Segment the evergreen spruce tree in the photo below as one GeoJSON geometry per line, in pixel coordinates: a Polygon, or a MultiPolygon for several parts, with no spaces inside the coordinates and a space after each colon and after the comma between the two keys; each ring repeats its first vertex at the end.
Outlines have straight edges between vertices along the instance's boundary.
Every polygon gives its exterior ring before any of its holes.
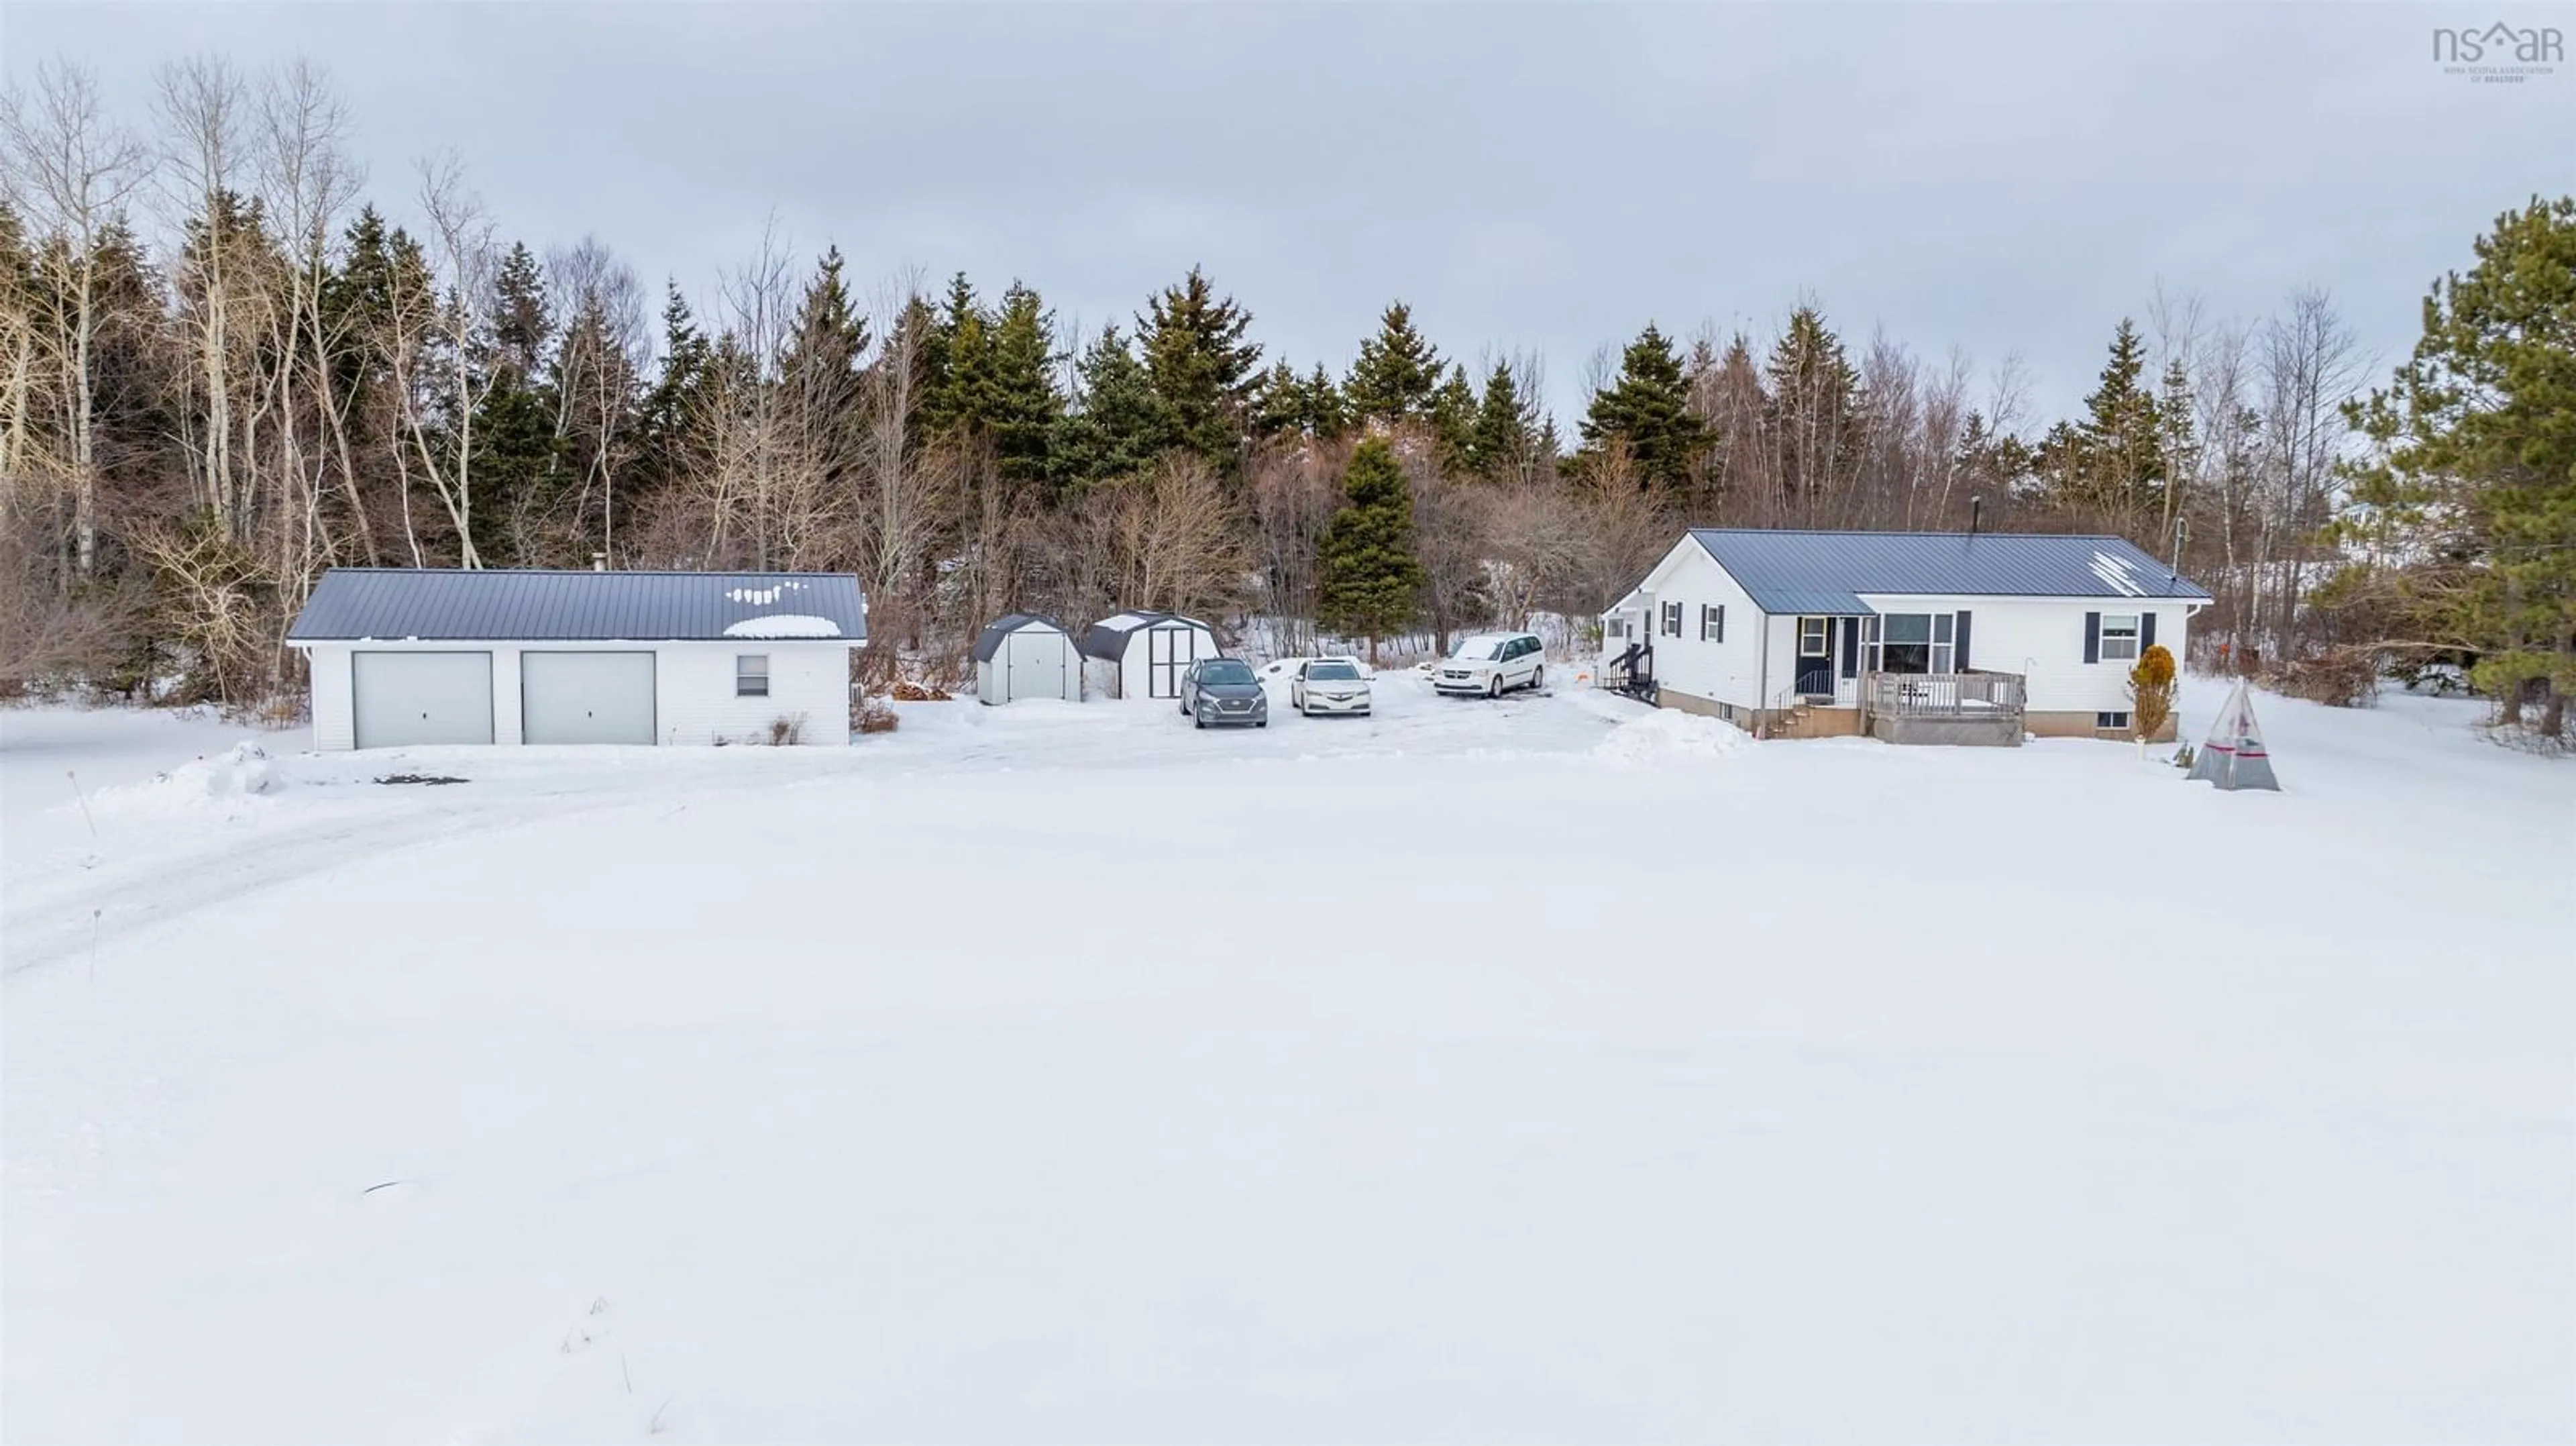
{"type": "Polygon", "coordinates": [[[512,521],[551,511],[570,479],[562,466],[551,383],[537,372],[555,330],[541,268],[523,242],[510,248],[497,274],[495,305],[490,331],[480,342],[472,364],[485,373],[488,388],[471,424],[472,461],[467,480],[473,493],[474,550],[490,565],[538,565],[563,559],[518,555],[510,544],[529,535],[512,521]]]}
{"type": "Polygon", "coordinates": [[[2347,409],[2377,454],[2354,478],[2354,513],[2345,526],[2389,550],[2423,558],[2401,590],[2410,615],[2397,620],[2417,637],[2451,640],[2477,654],[2471,678],[2499,700],[2506,722],[2526,722],[2527,699],[2538,698],[2537,730],[2554,739],[2566,735],[2566,700],[2576,692],[2576,198],[2534,199],[2528,207],[2504,213],[2474,245],[2475,265],[2438,280],[2423,306],[2424,335],[2388,387],[2347,409]]]}
{"type": "Polygon", "coordinates": [[[1077,363],[1078,394],[1056,425],[1050,460],[1060,487],[1079,490],[1140,475],[1169,445],[1167,418],[1147,372],[1113,322],[1101,330],[1077,363]]]}
{"type": "Polygon", "coordinates": [[[1414,327],[1407,304],[1397,300],[1383,311],[1379,333],[1363,342],[1344,391],[1356,420],[1392,424],[1427,416],[1442,377],[1442,358],[1414,327]]]}
{"type": "Polygon", "coordinates": [[[1255,392],[1251,415],[1253,435],[1264,440],[1284,436],[1305,434],[1307,418],[1305,388],[1302,378],[1285,359],[1279,359],[1265,372],[1255,392]]]}
{"type": "Polygon", "coordinates": [[[1425,574],[1417,553],[1410,487],[1390,445],[1384,437],[1369,437],[1355,451],[1344,478],[1344,501],[1328,526],[1319,546],[1317,620],[1321,626],[1344,635],[1368,637],[1373,658],[1377,639],[1404,629],[1417,615],[1425,574]]]}
{"type": "Polygon", "coordinates": [[[1508,363],[1498,362],[1489,376],[1470,431],[1465,460],[1468,471],[1490,480],[1506,480],[1516,475],[1530,455],[1534,441],[1533,406],[1520,397],[1517,382],[1508,363]]]}
{"type": "Polygon", "coordinates": [[[1834,520],[1838,504],[1859,470],[1861,399],[1859,378],[1842,344],[1815,305],[1797,307],[1766,362],[1766,418],[1780,490],[1793,520],[1810,524],[1834,520]]]}
{"type": "Polygon", "coordinates": [[[1623,352],[1621,372],[1613,385],[1596,394],[1580,431],[1587,448],[1598,448],[1613,440],[1624,442],[1637,469],[1641,485],[1654,490],[1678,490],[1687,479],[1691,465],[1707,444],[1706,424],[1689,409],[1689,390],[1680,359],[1667,338],[1651,322],[1623,352]]]}
{"type": "Polygon", "coordinates": [[[2086,398],[2086,416],[2078,422],[2057,424],[2043,444],[2042,465],[2050,500],[2087,522],[2110,526],[2155,551],[2160,540],[2153,533],[2163,513],[2167,470],[2163,449],[2164,420],[2155,393],[2144,383],[2145,343],[2130,319],[2119,322],[2095,391],[2086,398]]]}
{"type": "Polygon", "coordinates": [[[1356,422],[1346,396],[1323,365],[1319,362],[1307,377],[1305,388],[1306,423],[1310,434],[1320,439],[1337,439],[1348,434],[1356,422]]]}
{"type": "Polygon", "coordinates": [[[1447,377],[1434,392],[1426,410],[1426,415],[1446,467],[1462,467],[1473,446],[1473,436],[1479,404],[1475,391],[1462,365],[1453,364],[1447,377]]]}
{"type": "Polygon", "coordinates": [[[688,464],[686,454],[693,416],[712,362],[710,344],[695,326],[692,312],[674,279],[666,282],[660,373],[642,403],[639,469],[648,488],[678,481],[688,464]]]}
{"type": "Polygon", "coordinates": [[[1065,405],[1055,383],[1056,369],[1063,357],[1056,349],[1053,313],[1045,308],[1039,293],[1015,280],[1006,290],[994,318],[984,367],[985,393],[979,409],[989,435],[1000,477],[1012,486],[1034,486],[1052,477],[1049,449],[1065,405]]]}
{"type": "Polygon", "coordinates": [[[1236,466],[1251,423],[1251,403],[1259,381],[1260,345],[1245,340],[1252,316],[1230,297],[1219,297],[1202,270],[1194,266],[1185,279],[1151,298],[1147,312],[1136,319],[1143,365],[1151,382],[1168,444],[1192,450],[1224,472],[1236,466]]]}

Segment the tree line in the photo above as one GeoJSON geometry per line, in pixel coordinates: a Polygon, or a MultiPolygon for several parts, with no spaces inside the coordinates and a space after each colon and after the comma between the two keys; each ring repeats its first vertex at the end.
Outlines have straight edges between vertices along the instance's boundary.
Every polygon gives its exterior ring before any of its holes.
{"type": "MultiPolygon", "coordinates": [[[[2372,645],[2480,659],[2489,685],[2543,699],[2568,692],[2565,566],[2497,552],[2551,532],[2569,477],[2512,431],[2448,441],[2495,383],[2477,366],[2455,379],[2419,352],[2388,393],[2361,394],[2370,365],[2328,296],[2303,290],[2271,317],[2225,321],[2170,293],[2112,328],[2099,381],[2077,415],[2040,425],[2015,358],[1981,372],[1958,350],[1929,361],[1884,334],[1855,345],[1803,300],[1775,334],[1673,336],[1655,324],[1592,359],[1572,437],[1544,409],[1544,361],[1526,353],[1446,354],[1392,301],[1345,371],[1269,353],[1248,307],[1194,267],[1119,321],[1083,333],[1028,283],[898,277],[860,290],[837,249],[804,254],[774,233],[706,295],[650,286],[597,237],[545,250],[505,236],[451,161],[422,166],[390,215],[351,156],[351,113],[309,65],[249,76],[212,57],[163,69],[148,129],[121,125],[82,71],[46,65],[0,111],[0,687],[88,684],[245,703],[293,691],[285,625],[329,565],[854,570],[868,585],[878,637],[871,666],[954,667],[983,621],[1015,608],[1086,618],[1130,605],[1274,620],[1289,642],[1452,631],[1549,612],[1587,619],[1626,589],[1684,525],[2112,531],[2176,562],[2219,598],[2194,635],[2205,665],[2312,671],[2372,645]]],[[[2536,205],[2480,244],[2481,266],[2510,267],[2531,247],[2563,270],[2567,205],[2536,205]]],[[[2514,294],[2512,305],[2558,309],[2533,397],[2564,385],[2567,301],[2514,294]]],[[[2499,279],[2443,328],[2549,335],[2526,315],[2491,321],[2499,279]]]]}

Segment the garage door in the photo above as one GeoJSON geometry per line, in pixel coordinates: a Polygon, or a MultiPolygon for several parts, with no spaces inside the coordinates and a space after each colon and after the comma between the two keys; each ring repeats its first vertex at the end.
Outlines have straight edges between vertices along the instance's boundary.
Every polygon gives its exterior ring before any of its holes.
{"type": "Polygon", "coordinates": [[[656,736],[655,655],[649,652],[530,652],[521,654],[523,737],[528,744],[654,744],[656,736]]]}
{"type": "Polygon", "coordinates": [[[355,747],[372,748],[435,744],[488,744],[493,741],[492,662],[489,652],[357,652],[352,653],[355,747]]]}

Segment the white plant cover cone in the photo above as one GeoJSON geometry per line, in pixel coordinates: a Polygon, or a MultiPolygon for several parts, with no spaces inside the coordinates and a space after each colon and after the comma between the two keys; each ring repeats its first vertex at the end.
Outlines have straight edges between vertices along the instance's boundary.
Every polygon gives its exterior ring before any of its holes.
{"type": "Polygon", "coordinates": [[[2209,781],[2222,790],[2257,789],[2280,790],[2251,705],[2248,685],[2240,680],[2221,709],[2188,774],[2191,779],[2209,781]]]}

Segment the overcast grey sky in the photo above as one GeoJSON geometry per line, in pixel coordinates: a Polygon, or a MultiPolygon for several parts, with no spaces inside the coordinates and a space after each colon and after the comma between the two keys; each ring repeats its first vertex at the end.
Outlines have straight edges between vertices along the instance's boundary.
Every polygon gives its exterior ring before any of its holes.
{"type": "Polygon", "coordinates": [[[253,69],[300,53],[325,65],[352,103],[373,199],[407,219],[415,158],[452,147],[506,234],[542,249],[598,233],[657,285],[667,274],[702,299],[774,215],[802,251],[837,242],[863,285],[917,266],[934,282],[961,267],[989,292],[1025,277],[1068,319],[1123,318],[1195,262],[1249,306],[1269,354],[1344,367],[1387,299],[1405,298],[1434,342],[1471,362],[1490,348],[1543,351],[1555,407],[1570,426],[1588,356],[1653,320],[1669,331],[1773,327],[1803,293],[1858,345],[1879,326],[1928,357],[1964,345],[1982,365],[2018,349],[2044,412],[2070,406],[2088,388],[2115,320],[2142,312],[2155,285],[2201,293],[2217,315],[2261,313],[2301,283],[2329,286],[2370,347],[2391,362],[2411,343],[2422,293],[2501,209],[2576,185],[2576,66],[2520,85],[2475,84],[2434,62],[2435,25],[2576,25],[2566,5],[1280,5],[127,5],[11,3],[0,9],[0,64],[13,79],[55,56],[87,64],[139,122],[156,64],[208,50],[253,69]]]}

